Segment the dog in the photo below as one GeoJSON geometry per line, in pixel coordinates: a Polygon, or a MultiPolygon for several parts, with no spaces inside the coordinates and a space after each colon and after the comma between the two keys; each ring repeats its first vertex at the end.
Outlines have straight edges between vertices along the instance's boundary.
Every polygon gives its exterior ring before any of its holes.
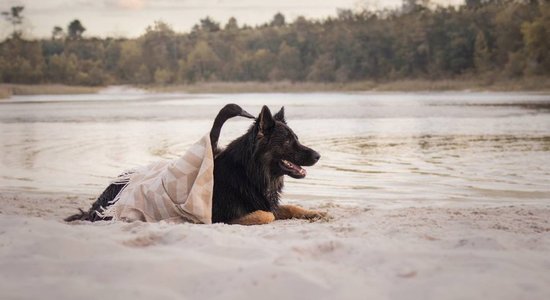
{"type": "Polygon", "coordinates": [[[306,209],[292,205],[280,205],[280,198],[284,183],[284,175],[299,179],[306,177],[306,171],[301,166],[313,166],[320,158],[320,154],[300,143],[296,135],[287,124],[284,114],[284,106],[273,116],[267,106],[263,106],[259,115],[246,133],[229,144],[224,150],[216,150],[214,166],[214,184],[212,221],[232,224],[251,225],[266,224],[278,219],[298,218],[303,219],[315,219],[325,217],[325,213],[306,209]]]}
{"type": "MultiPolygon", "coordinates": [[[[284,183],[284,175],[299,179],[306,177],[307,172],[301,166],[313,166],[320,158],[320,154],[313,150],[301,144],[295,134],[286,123],[283,107],[273,116],[268,107],[264,106],[252,125],[245,134],[233,141],[224,150],[217,145],[222,126],[227,119],[236,116],[255,118],[236,104],[227,104],[217,115],[210,132],[210,136],[214,158],[214,183],[212,205],[212,223],[220,223],[250,225],[257,225],[270,223],[277,219],[319,219],[325,217],[327,213],[309,210],[293,205],[280,205],[280,198],[284,183]]],[[[125,185],[113,183],[106,188],[88,211],[83,211],[68,217],[65,221],[85,220],[90,221],[109,220],[111,217],[103,217],[100,212],[107,207],[125,185]]]]}

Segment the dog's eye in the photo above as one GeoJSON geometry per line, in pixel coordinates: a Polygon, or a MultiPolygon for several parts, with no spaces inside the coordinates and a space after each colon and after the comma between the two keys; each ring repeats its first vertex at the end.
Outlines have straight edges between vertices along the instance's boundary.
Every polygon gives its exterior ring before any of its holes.
{"type": "Polygon", "coordinates": [[[285,147],[286,146],[290,145],[291,141],[289,140],[285,140],[284,143],[285,147]]]}

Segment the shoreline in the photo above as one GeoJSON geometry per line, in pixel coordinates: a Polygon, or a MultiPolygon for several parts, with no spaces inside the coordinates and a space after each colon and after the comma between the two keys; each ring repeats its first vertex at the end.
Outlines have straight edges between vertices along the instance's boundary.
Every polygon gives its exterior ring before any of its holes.
{"type": "Polygon", "coordinates": [[[72,86],[60,84],[10,84],[0,83],[0,99],[3,99],[18,95],[59,95],[82,94],[93,94],[98,92],[105,87],[79,86],[72,86]]]}
{"type": "MultiPolygon", "coordinates": [[[[550,78],[536,77],[513,80],[505,80],[490,82],[481,79],[465,80],[456,79],[448,80],[425,80],[421,79],[388,81],[384,82],[364,81],[341,83],[291,82],[286,81],[278,82],[200,82],[192,84],[152,85],[122,85],[132,88],[138,88],[149,92],[166,93],[225,93],[296,93],[319,92],[443,92],[447,91],[484,92],[531,92],[550,93],[550,78]]],[[[0,99],[8,98],[13,95],[39,95],[90,94],[97,93],[109,87],[105,86],[94,87],[86,86],[72,86],[60,84],[0,84],[0,99]]]]}
{"type": "Polygon", "coordinates": [[[429,80],[402,80],[382,82],[366,81],[351,82],[345,83],[285,82],[201,82],[189,85],[180,85],[176,84],[163,86],[159,85],[137,85],[136,87],[155,92],[171,93],[175,92],[198,93],[292,93],[315,92],[431,92],[462,91],[481,92],[485,91],[492,92],[539,92],[546,93],[550,92],[550,79],[542,78],[534,79],[508,80],[489,83],[480,80],[439,80],[435,81],[429,80]]]}

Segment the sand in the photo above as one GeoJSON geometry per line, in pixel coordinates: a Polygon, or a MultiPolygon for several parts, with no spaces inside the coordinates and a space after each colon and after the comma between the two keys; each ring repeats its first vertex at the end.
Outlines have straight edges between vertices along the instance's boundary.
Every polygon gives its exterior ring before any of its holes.
{"type": "Polygon", "coordinates": [[[78,207],[87,205],[91,196],[25,195],[1,194],[0,199],[0,299],[304,299],[550,299],[550,205],[496,205],[386,207],[366,201],[364,205],[329,202],[310,202],[305,206],[329,212],[333,219],[314,222],[298,220],[277,221],[263,226],[171,224],[161,223],[113,223],[107,222],[66,224],[59,220],[78,207]]]}

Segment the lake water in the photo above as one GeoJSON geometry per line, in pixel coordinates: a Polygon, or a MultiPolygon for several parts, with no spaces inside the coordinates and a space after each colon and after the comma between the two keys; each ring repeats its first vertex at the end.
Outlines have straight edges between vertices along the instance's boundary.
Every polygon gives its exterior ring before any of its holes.
{"type": "MultiPolygon", "coordinates": [[[[92,196],[100,193],[110,180],[122,171],[157,160],[175,158],[208,131],[217,112],[227,103],[237,103],[255,116],[266,103],[274,112],[284,105],[288,122],[303,143],[320,152],[322,157],[318,165],[308,168],[308,176],[303,180],[287,179],[284,199],[341,203],[367,202],[376,205],[499,203],[546,202],[550,200],[550,95],[527,93],[484,93],[462,92],[428,93],[312,93],[276,94],[158,94],[116,87],[94,95],[32,96],[17,96],[7,100],[0,100],[0,190],[12,193],[39,193],[92,196]]],[[[250,120],[231,119],[222,130],[222,145],[242,134],[250,124],[250,120]]]]}

